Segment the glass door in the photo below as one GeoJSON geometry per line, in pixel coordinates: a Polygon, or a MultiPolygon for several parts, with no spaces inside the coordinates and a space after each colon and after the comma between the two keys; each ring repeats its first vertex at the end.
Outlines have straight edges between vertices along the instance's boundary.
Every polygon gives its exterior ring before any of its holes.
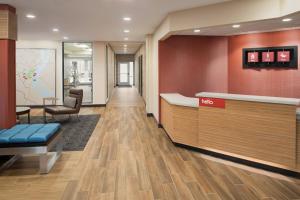
{"type": "Polygon", "coordinates": [[[92,47],[92,43],[64,43],[64,49],[63,47],[64,55],[63,73],[64,93],[64,97],[69,96],[69,90],[72,88],[83,89],[83,104],[91,104],[93,101],[93,92],[92,82],[93,78],[92,47]]]}
{"type": "Polygon", "coordinates": [[[129,76],[130,72],[129,74],[129,63],[120,63],[119,66],[119,85],[129,85],[129,80],[130,82],[129,76]]]}

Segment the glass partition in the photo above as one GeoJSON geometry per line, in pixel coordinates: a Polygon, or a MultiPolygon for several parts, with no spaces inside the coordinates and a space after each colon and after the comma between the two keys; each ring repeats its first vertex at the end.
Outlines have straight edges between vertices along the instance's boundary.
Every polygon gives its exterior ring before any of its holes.
{"type": "Polygon", "coordinates": [[[69,89],[74,88],[83,89],[83,104],[88,104],[92,103],[93,99],[92,91],[93,91],[92,83],[93,77],[93,67],[92,58],[93,54],[92,49],[92,43],[64,43],[64,54],[63,79],[64,85],[63,90],[64,94],[64,98],[69,95],[69,89]]]}

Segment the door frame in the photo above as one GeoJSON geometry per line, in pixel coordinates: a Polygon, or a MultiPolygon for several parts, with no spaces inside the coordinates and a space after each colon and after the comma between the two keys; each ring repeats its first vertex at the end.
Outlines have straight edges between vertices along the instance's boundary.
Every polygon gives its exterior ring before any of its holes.
{"type": "Polygon", "coordinates": [[[142,97],[143,95],[143,55],[140,55],[138,59],[139,61],[138,65],[139,63],[139,92],[142,97]]]}
{"type": "Polygon", "coordinates": [[[118,73],[117,84],[119,86],[129,86],[130,84],[130,63],[128,62],[118,62],[118,71],[117,69],[118,73]],[[122,83],[120,81],[120,75],[121,77],[120,68],[121,64],[127,64],[128,71],[127,75],[128,79],[127,80],[129,81],[122,83]]]}

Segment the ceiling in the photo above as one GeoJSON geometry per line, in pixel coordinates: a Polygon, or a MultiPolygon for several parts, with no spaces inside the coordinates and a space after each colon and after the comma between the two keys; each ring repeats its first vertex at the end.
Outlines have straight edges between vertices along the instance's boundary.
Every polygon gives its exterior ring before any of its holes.
{"type": "Polygon", "coordinates": [[[16,7],[18,16],[18,36],[20,40],[61,40],[65,36],[69,37],[69,41],[123,41],[124,37],[128,37],[129,41],[143,41],[146,34],[152,33],[155,29],[169,12],[200,6],[212,4],[227,1],[225,0],[0,0],[0,3],[6,3],[16,7]],[[36,19],[28,19],[25,17],[28,13],[36,15],[36,19]],[[129,17],[133,18],[130,22],[126,22],[121,19],[124,17],[129,17]],[[60,31],[55,33],[51,30],[57,27],[60,31]],[[129,29],[131,33],[123,33],[123,29],[129,29]]]}
{"type": "Polygon", "coordinates": [[[201,29],[199,33],[194,33],[193,31],[195,30],[186,30],[172,33],[174,34],[172,35],[194,35],[221,36],[225,36],[243,34],[250,33],[265,32],[279,30],[284,30],[288,29],[299,28],[300,26],[300,12],[299,12],[292,15],[286,16],[284,18],[289,18],[293,19],[292,21],[288,22],[283,22],[281,18],[267,20],[255,21],[251,22],[243,23],[240,24],[240,28],[234,29],[236,28],[232,28],[232,24],[218,26],[202,28],[201,29]]]}
{"type": "Polygon", "coordinates": [[[109,43],[113,50],[116,54],[135,54],[139,49],[143,43],[141,42],[109,42],[109,43]],[[125,49],[127,50],[124,50],[125,49]]]}

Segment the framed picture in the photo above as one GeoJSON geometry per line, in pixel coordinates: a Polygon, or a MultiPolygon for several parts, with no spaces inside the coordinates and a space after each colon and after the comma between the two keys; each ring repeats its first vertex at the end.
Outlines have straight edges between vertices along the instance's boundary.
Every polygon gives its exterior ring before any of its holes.
{"type": "Polygon", "coordinates": [[[16,48],[16,95],[17,105],[21,106],[22,105],[32,106],[39,105],[43,105],[43,97],[56,97],[56,49],[38,49],[16,48]]]}
{"type": "Polygon", "coordinates": [[[259,61],[258,54],[258,52],[248,52],[248,62],[251,63],[255,63],[259,61]]]}
{"type": "Polygon", "coordinates": [[[264,68],[281,68],[285,69],[294,68],[298,69],[298,46],[280,46],[278,47],[273,47],[251,48],[244,48],[242,53],[243,67],[244,68],[255,68],[259,69],[264,68]]]}
{"type": "Polygon", "coordinates": [[[280,62],[290,62],[290,51],[278,51],[277,54],[277,61],[280,62]]]}
{"type": "Polygon", "coordinates": [[[274,62],[275,61],[274,52],[267,51],[269,52],[262,52],[262,62],[274,62]]]}

